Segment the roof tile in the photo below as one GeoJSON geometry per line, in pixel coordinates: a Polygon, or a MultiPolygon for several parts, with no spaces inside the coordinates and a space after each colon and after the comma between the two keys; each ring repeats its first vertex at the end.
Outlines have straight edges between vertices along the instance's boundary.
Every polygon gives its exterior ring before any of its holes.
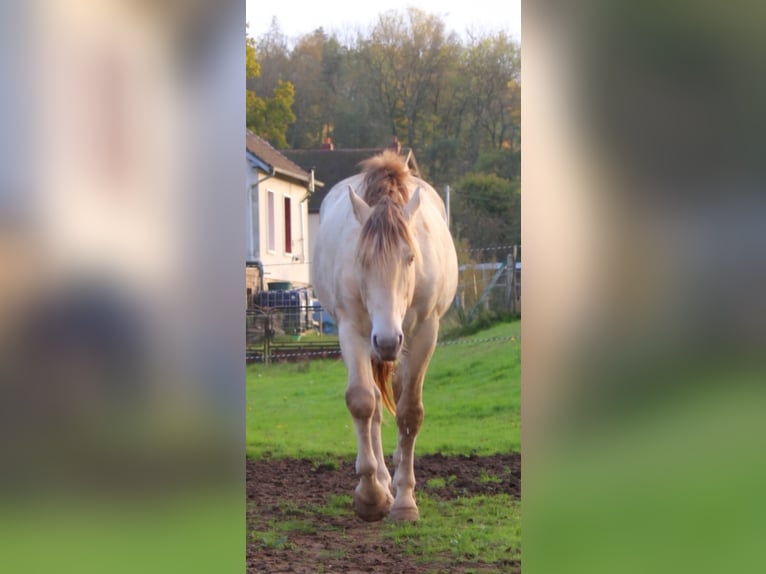
{"type": "Polygon", "coordinates": [[[252,153],[262,161],[283,174],[308,183],[310,179],[310,173],[292,161],[282,153],[274,148],[264,139],[247,130],[246,135],[246,149],[252,153]]]}

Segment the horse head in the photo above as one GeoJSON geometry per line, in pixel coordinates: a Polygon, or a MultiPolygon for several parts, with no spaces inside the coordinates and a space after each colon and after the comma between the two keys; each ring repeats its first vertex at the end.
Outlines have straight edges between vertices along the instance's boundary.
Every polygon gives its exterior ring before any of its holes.
{"type": "Polygon", "coordinates": [[[413,299],[416,274],[420,253],[414,237],[412,221],[420,205],[420,187],[403,206],[389,196],[381,199],[372,207],[349,187],[349,195],[355,217],[362,227],[357,248],[357,269],[360,279],[361,299],[370,317],[371,325],[370,342],[374,356],[380,361],[393,361],[398,357],[403,345],[402,323],[413,299]]]}

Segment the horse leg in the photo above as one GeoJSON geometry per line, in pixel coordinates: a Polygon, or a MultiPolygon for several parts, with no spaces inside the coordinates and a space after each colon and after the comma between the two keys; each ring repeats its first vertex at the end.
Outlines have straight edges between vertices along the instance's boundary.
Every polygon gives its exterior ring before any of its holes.
{"type": "MultiPolygon", "coordinates": [[[[403,378],[402,374],[405,369],[407,350],[403,350],[399,365],[395,371],[393,379],[392,388],[394,396],[394,403],[398,405],[402,390],[402,382],[403,378]]],[[[398,443],[393,454],[393,463],[395,468],[398,467],[401,459],[399,446],[398,443]]],[[[395,486],[392,482],[392,486],[395,495],[395,486]]]]}
{"type": "Polygon", "coordinates": [[[396,469],[393,481],[396,496],[389,515],[392,520],[415,521],[420,517],[414,495],[415,480],[414,471],[414,448],[417,436],[424,417],[422,398],[422,387],[426,371],[435,348],[438,329],[438,319],[432,319],[422,325],[410,340],[408,352],[403,361],[402,385],[397,405],[398,442],[395,455],[396,461],[396,469]]]}
{"type": "Polygon", "coordinates": [[[392,479],[386,464],[382,444],[381,428],[383,403],[380,392],[375,385],[374,390],[376,403],[371,426],[371,438],[374,455],[377,462],[377,470],[376,477],[383,488],[386,492],[389,506],[393,501],[393,496],[390,495],[392,479]]]}
{"type": "MultiPolygon", "coordinates": [[[[342,353],[348,372],[348,383],[345,395],[348,409],[353,419],[357,438],[357,448],[356,471],[359,481],[354,493],[354,509],[359,517],[368,521],[381,520],[388,512],[391,506],[391,494],[381,484],[378,478],[378,463],[373,446],[373,427],[375,419],[379,419],[375,412],[381,410],[377,403],[368,350],[360,339],[355,334],[341,333],[342,353]]],[[[378,428],[377,441],[380,441],[378,428]]]]}

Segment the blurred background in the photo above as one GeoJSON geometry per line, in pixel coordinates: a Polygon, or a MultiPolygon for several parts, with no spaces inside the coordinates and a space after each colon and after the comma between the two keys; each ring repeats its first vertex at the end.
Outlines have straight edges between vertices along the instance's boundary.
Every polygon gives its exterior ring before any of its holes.
{"type": "Polygon", "coordinates": [[[524,319],[523,330],[524,570],[532,572],[753,572],[762,570],[766,557],[759,542],[766,530],[760,491],[766,477],[764,458],[764,352],[766,340],[766,204],[761,147],[764,39],[762,6],[754,2],[719,5],[676,1],[657,3],[580,1],[524,4],[522,204],[524,319]]]}
{"type": "Polygon", "coordinates": [[[2,139],[0,158],[0,268],[0,533],[0,570],[6,572],[241,571],[244,563],[244,407],[243,325],[240,306],[244,247],[242,178],[244,109],[244,5],[230,2],[123,1],[87,2],[65,0],[60,2],[5,2],[0,9],[0,120],[2,139]]]}

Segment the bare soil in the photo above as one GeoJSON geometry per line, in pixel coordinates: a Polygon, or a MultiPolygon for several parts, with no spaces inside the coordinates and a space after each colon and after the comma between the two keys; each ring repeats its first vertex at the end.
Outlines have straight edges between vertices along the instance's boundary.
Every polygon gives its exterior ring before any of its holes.
{"type": "MultiPolygon", "coordinates": [[[[337,517],[316,512],[308,513],[304,510],[312,505],[323,506],[331,495],[351,495],[356,482],[353,461],[319,463],[308,460],[247,460],[248,531],[274,531],[274,525],[312,517],[307,531],[291,530],[281,537],[267,541],[247,535],[247,573],[363,573],[370,572],[403,574],[489,572],[521,572],[520,561],[513,560],[491,564],[472,562],[433,565],[418,563],[416,557],[404,554],[393,541],[382,536],[381,523],[365,523],[348,511],[337,517]]],[[[459,496],[490,495],[504,493],[520,498],[521,460],[520,454],[503,454],[486,457],[472,456],[446,456],[438,455],[416,456],[415,473],[418,484],[416,490],[441,499],[452,499],[459,496]],[[444,479],[434,484],[428,485],[429,479],[444,479]]],[[[393,470],[392,461],[388,460],[389,470],[393,470]]]]}

